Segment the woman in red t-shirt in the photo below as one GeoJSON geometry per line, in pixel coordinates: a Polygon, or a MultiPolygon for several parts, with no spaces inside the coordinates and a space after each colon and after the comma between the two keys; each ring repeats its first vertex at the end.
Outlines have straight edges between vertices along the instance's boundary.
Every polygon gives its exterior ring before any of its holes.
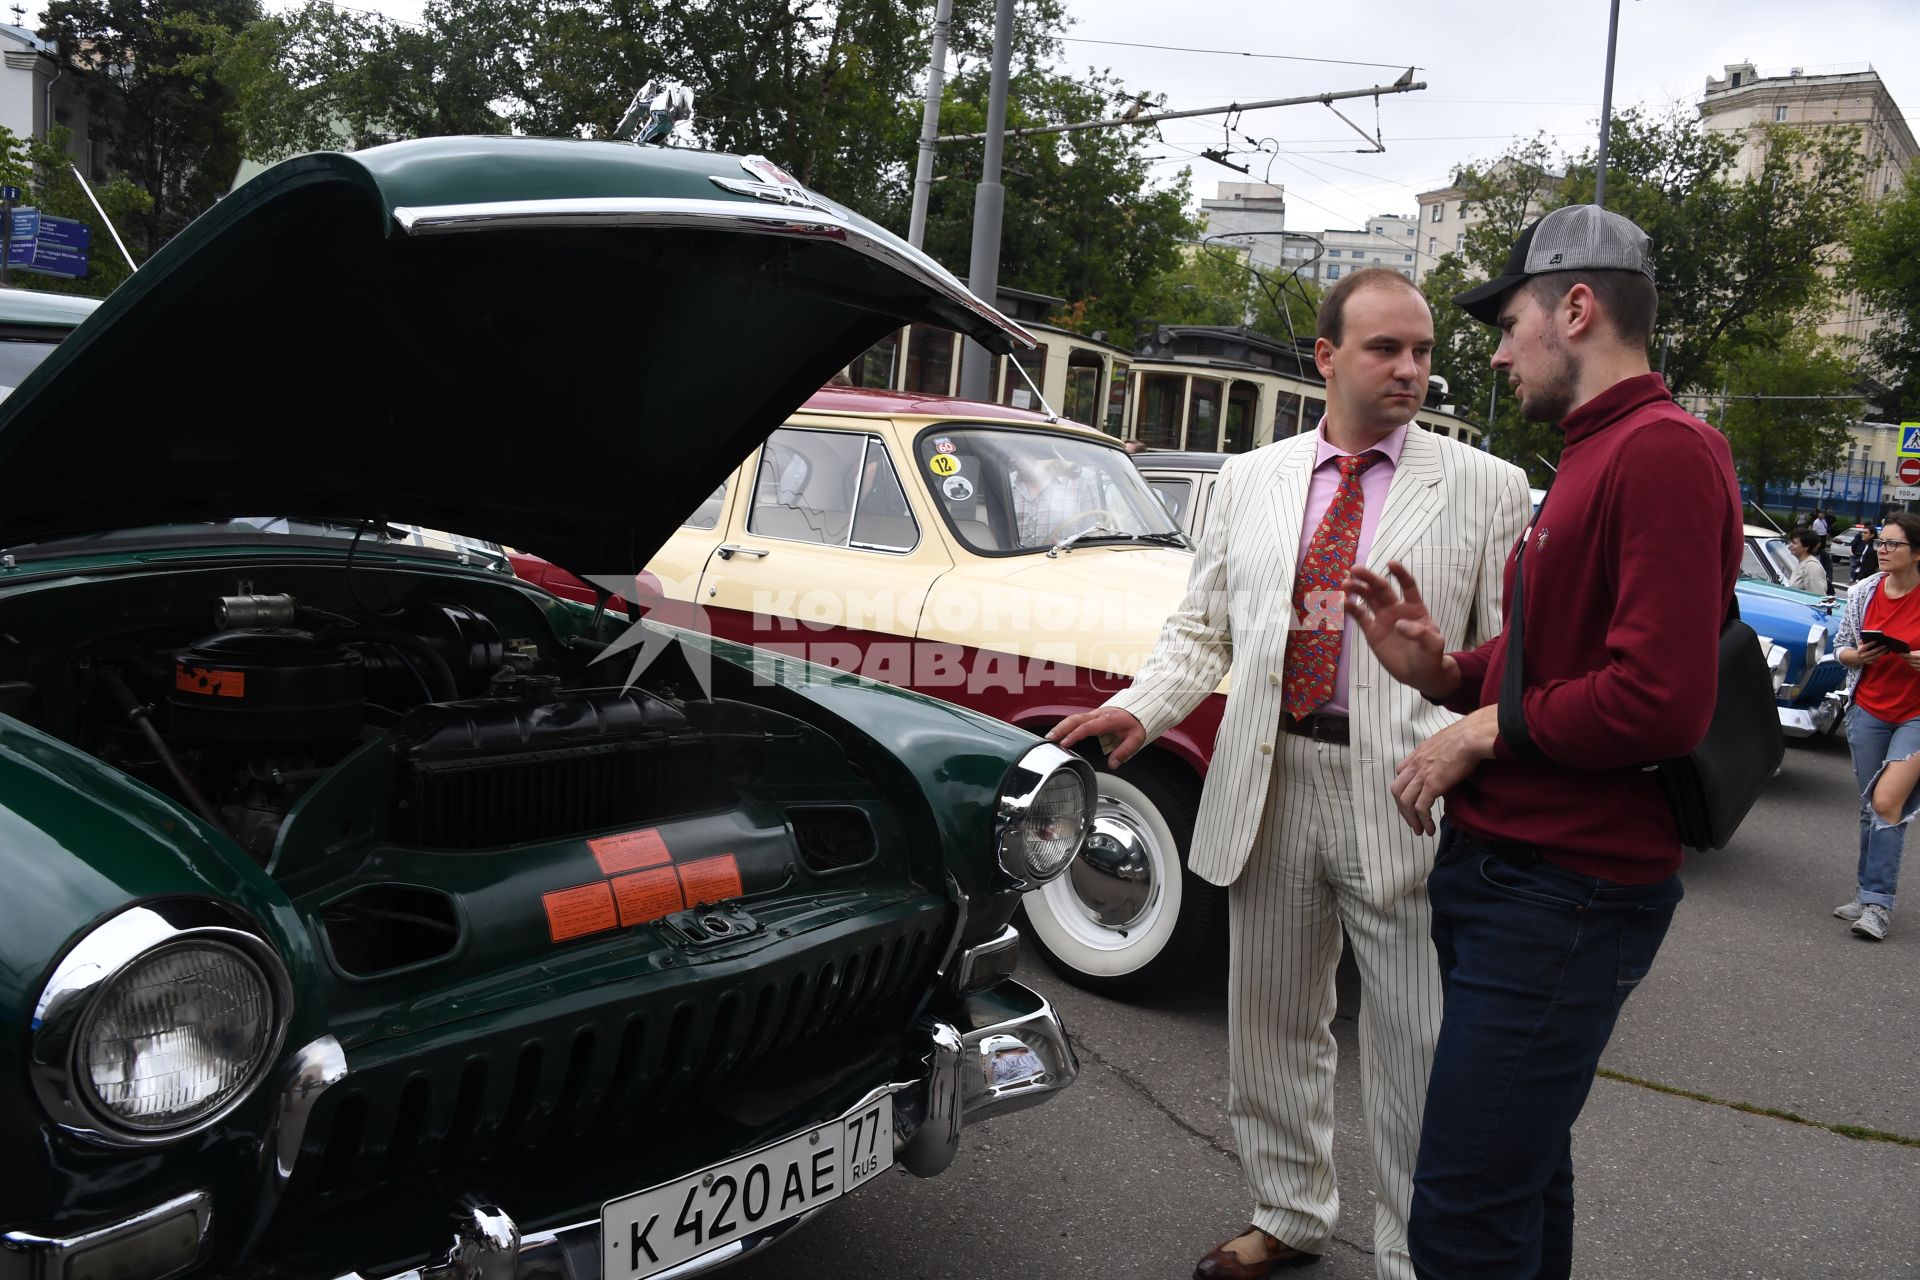
{"type": "Polygon", "coordinates": [[[1890,926],[1907,822],[1913,816],[1920,786],[1920,589],[1920,517],[1903,513],[1887,518],[1877,540],[1881,572],[1860,582],[1849,592],[1848,619],[1858,618],[1858,643],[1842,646],[1835,655],[1842,664],[1859,672],[1847,721],[1848,738],[1861,796],[1861,835],[1856,899],[1835,909],[1834,915],[1851,922],[1855,935],[1874,940],[1884,939],[1890,926]],[[1868,638],[1875,635],[1887,636],[1890,645],[1868,638]]]}

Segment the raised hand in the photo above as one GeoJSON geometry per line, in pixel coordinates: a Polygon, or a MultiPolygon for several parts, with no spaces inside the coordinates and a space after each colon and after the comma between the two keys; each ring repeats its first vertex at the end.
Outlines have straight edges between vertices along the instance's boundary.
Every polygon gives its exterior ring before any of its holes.
{"type": "Polygon", "coordinates": [[[1390,675],[1432,699],[1450,696],[1459,684],[1459,667],[1447,656],[1445,639],[1426,608],[1413,575],[1399,562],[1388,562],[1393,582],[1365,568],[1355,567],[1343,585],[1346,611],[1353,617],[1378,660],[1390,675]]]}

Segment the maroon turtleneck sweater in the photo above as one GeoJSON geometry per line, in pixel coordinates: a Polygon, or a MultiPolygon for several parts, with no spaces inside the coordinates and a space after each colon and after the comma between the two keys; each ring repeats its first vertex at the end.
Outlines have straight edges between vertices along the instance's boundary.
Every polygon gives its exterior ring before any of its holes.
{"type": "MultiPolygon", "coordinates": [[[[1567,441],[1552,489],[1525,537],[1525,721],[1542,761],[1521,760],[1504,744],[1446,799],[1447,817],[1462,830],[1485,839],[1530,844],[1546,859],[1571,870],[1626,884],[1652,883],[1679,869],[1682,850],[1658,780],[1644,766],[1691,750],[1705,734],[1715,702],[1719,635],[1740,561],[1742,517],[1734,466],[1726,439],[1675,405],[1661,377],[1652,373],[1624,380],[1575,409],[1562,424],[1567,441]]],[[[1504,634],[1475,650],[1454,654],[1463,680],[1447,706],[1463,714],[1499,701],[1508,641],[1504,634]]],[[[1505,597],[1512,601],[1513,555],[1509,554],[1505,597]]]]}

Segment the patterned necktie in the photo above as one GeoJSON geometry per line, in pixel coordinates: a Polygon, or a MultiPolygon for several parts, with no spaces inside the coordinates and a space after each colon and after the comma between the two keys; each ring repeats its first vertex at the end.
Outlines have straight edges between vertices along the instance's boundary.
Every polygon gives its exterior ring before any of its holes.
{"type": "Polygon", "coordinates": [[[1338,489],[1313,535],[1297,573],[1293,596],[1294,622],[1286,643],[1283,684],[1283,709],[1295,719],[1304,717],[1332,697],[1345,626],[1340,587],[1353,567],[1364,509],[1361,473],[1385,457],[1377,450],[1342,457],[1336,461],[1341,474],[1338,489]]]}

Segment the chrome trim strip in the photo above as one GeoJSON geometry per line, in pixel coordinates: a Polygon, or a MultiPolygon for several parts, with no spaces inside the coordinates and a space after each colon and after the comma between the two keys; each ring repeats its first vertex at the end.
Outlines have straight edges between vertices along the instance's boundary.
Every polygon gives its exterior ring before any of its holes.
{"type": "Polygon", "coordinates": [[[211,1198],[206,1191],[192,1191],[122,1221],[72,1237],[44,1237],[16,1230],[0,1234],[0,1274],[11,1280],[64,1280],[68,1273],[68,1260],[78,1253],[137,1233],[188,1210],[194,1213],[199,1244],[193,1258],[163,1275],[176,1274],[206,1255],[211,1223],[211,1198]]]}
{"type": "Polygon", "coordinates": [[[335,1037],[329,1033],[314,1040],[294,1054],[283,1076],[272,1127],[261,1143],[262,1191],[254,1217],[253,1235],[241,1253],[248,1252],[267,1228],[292,1176],[310,1116],[321,1095],[350,1073],[343,1050],[335,1037]]]}
{"type": "Polygon", "coordinates": [[[168,1143],[213,1126],[251,1095],[281,1049],[292,1005],[292,989],[285,967],[271,946],[244,919],[218,903],[194,898],[150,903],[128,909],[96,926],[61,959],[35,1003],[27,1074],[47,1116],[69,1133],[113,1147],[146,1147],[168,1143]],[[148,1131],[122,1128],[88,1104],[78,1073],[79,1031],[98,994],[130,966],[159,948],[194,942],[208,942],[233,947],[259,966],[266,978],[273,1002],[274,1032],[251,1076],[224,1105],[187,1125],[171,1129],[148,1131]]]}
{"type": "Polygon", "coordinates": [[[1025,329],[975,296],[930,256],[888,235],[884,238],[831,211],[793,206],[749,206],[733,200],[713,199],[621,197],[585,197],[394,208],[393,217],[407,235],[428,235],[504,229],[632,226],[653,229],[727,230],[748,234],[805,239],[831,238],[909,278],[970,312],[1020,346],[1031,349],[1039,344],[1025,329]]]}
{"type": "MultiPolygon", "coordinates": [[[[976,971],[988,960],[1010,950],[1017,953],[1020,939],[1019,931],[1011,925],[1006,925],[993,938],[964,950],[959,959],[952,978],[953,993],[963,996],[977,986],[976,971]]],[[[998,978],[1011,976],[1011,970],[998,978]]]]}

